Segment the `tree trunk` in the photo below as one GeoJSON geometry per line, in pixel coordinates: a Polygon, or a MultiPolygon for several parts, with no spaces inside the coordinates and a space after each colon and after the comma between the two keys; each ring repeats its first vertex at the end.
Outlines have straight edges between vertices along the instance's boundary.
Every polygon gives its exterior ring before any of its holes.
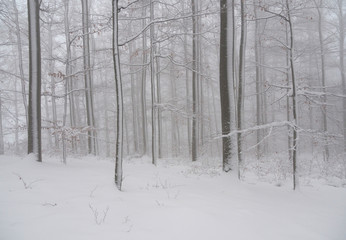
{"type": "MultiPolygon", "coordinates": [[[[136,81],[133,67],[130,66],[130,70],[131,88],[131,93],[132,113],[132,119],[133,131],[134,151],[136,153],[138,153],[139,149],[139,145],[138,124],[138,117],[137,112],[138,114],[137,107],[138,103],[136,94],[137,92],[136,81]]],[[[134,43],[130,41],[129,46],[129,62],[132,63],[132,57],[134,53],[133,51],[134,47],[133,48],[134,43]]],[[[130,25],[129,28],[130,35],[132,34],[132,30],[130,25]]]]}
{"type": "Polygon", "coordinates": [[[197,157],[198,151],[198,127],[197,122],[198,108],[198,104],[197,77],[198,79],[197,72],[197,52],[198,54],[197,47],[197,21],[196,12],[197,14],[196,8],[196,4],[195,0],[191,0],[192,14],[193,33],[192,48],[192,106],[192,157],[192,161],[197,161],[198,155],[197,157]]]}
{"type": "Polygon", "coordinates": [[[28,117],[28,154],[33,153],[35,156],[37,161],[42,162],[41,143],[41,60],[40,37],[39,9],[40,5],[38,0],[27,0],[28,7],[29,29],[29,94],[28,117]]]}
{"type": "MultiPolygon", "coordinates": [[[[147,55],[146,50],[147,52],[147,46],[146,31],[144,31],[142,35],[142,65],[143,63],[142,70],[142,76],[141,97],[141,103],[142,123],[142,133],[143,137],[142,141],[143,147],[142,153],[144,156],[147,152],[148,144],[147,145],[148,140],[147,127],[146,96],[146,73],[147,55]]],[[[142,12],[142,18],[143,18],[142,22],[143,28],[146,24],[146,19],[145,21],[146,15],[146,8],[144,5],[142,12]]]]}
{"type": "Polygon", "coordinates": [[[292,101],[293,123],[294,125],[293,130],[292,149],[293,171],[293,189],[295,190],[298,184],[298,179],[296,174],[297,164],[297,146],[298,142],[297,123],[297,115],[296,94],[296,83],[294,67],[293,50],[294,52],[294,42],[293,29],[290,10],[289,0],[286,0],[287,15],[287,19],[289,27],[290,38],[289,53],[289,59],[291,72],[292,88],[292,101]]]}
{"type": "MultiPolygon", "coordinates": [[[[346,94],[346,78],[345,74],[344,57],[344,42],[345,38],[344,21],[345,18],[343,12],[343,0],[338,0],[338,9],[339,29],[339,59],[341,78],[342,90],[342,94],[345,96],[346,94]]],[[[343,132],[344,138],[343,149],[345,153],[346,151],[346,97],[344,97],[343,98],[343,105],[342,103],[343,109],[343,132]]]]}
{"type": "Polygon", "coordinates": [[[50,79],[51,98],[52,108],[52,118],[53,116],[52,122],[53,128],[55,132],[54,137],[55,151],[59,150],[59,141],[58,128],[59,128],[58,124],[57,111],[56,101],[56,97],[55,86],[56,88],[55,78],[53,74],[54,72],[53,48],[53,43],[52,26],[53,16],[51,13],[48,25],[48,59],[49,57],[48,66],[48,70],[51,76],[50,79]]]}
{"type": "MultiPolygon", "coordinates": [[[[262,89],[261,85],[262,81],[261,76],[262,78],[261,69],[261,57],[260,53],[261,43],[261,39],[260,41],[261,36],[259,30],[260,25],[258,20],[256,3],[258,3],[254,0],[253,1],[254,6],[255,28],[254,46],[255,50],[255,59],[256,65],[255,69],[256,73],[255,80],[256,78],[256,122],[257,126],[261,125],[263,124],[262,115],[262,104],[263,102],[261,98],[262,94],[262,89]]],[[[257,130],[256,133],[256,155],[259,160],[262,155],[262,150],[261,143],[263,136],[263,131],[261,130],[257,130]]]]}
{"type": "Polygon", "coordinates": [[[83,57],[84,73],[85,87],[86,101],[87,123],[89,129],[88,132],[88,153],[96,155],[96,136],[94,116],[93,100],[92,87],[93,89],[92,82],[90,58],[89,29],[89,21],[88,4],[88,0],[82,0],[82,14],[83,36],[83,57]]]}
{"type": "MultiPolygon", "coordinates": [[[[322,12],[321,5],[322,1],[320,1],[320,5],[316,5],[318,4],[314,0],[318,14],[318,21],[319,41],[320,47],[321,67],[321,78],[322,92],[325,94],[321,97],[322,103],[323,104],[321,107],[323,120],[322,124],[323,131],[326,135],[328,131],[327,124],[327,99],[325,93],[326,93],[325,74],[325,60],[324,45],[323,41],[322,20],[322,15],[321,10],[322,12]]],[[[324,147],[324,159],[327,160],[329,159],[329,152],[328,143],[326,143],[324,147]]]]}
{"type": "MultiPolygon", "coordinates": [[[[64,24],[66,48],[66,62],[65,73],[66,77],[65,81],[67,82],[68,86],[69,105],[70,121],[70,125],[71,129],[76,127],[75,105],[74,100],[73,87],[72,70],[72,66],[71,62],[72,58],[71,53],[71,42],[70,38],[69,19],[69,0],[65,0],[64,3],[65,12],[64,13],[64,24]]],[[[71,142],[72,148],[72,152],[76,152],[76,140],[74,136],[72,136],[71,142]]]]}
{"type": "MultiPolygon", "coordinates": [[[[185,81],[186,90],[185,88],[186,98],[186,110],[187,114],[190,108],[190,100],[191,102],[190,95],[190,85],[189,72],[188,67],[186,67],[185,70],[185,81]]],[[[187,134],[188,152],[188,156],[192,155],[191,154],[191,129],[191,120],[188,116],[186,121],[187,127],[187,134]]],[[[184,38],[184,59],[185,65],[188,66],[188,58],[187,51],[188,43],[187,38],[187,34],[185,31],[184,38]]],[[[184,15],[186,14],[185,11],[185,3],[183,2],[181,2],[182,6],[182,10],[184,15]]],[[[184,18],[183,23],[184,21],[184,26],[188,26],[188,19],[184,18]]]]}
{"type": "MultiPolygon", "coordinates": [[[[158,124],[157,122],[158,131],[157,135],[158,139],[158,158],[162,158],[163,156],[162,139],[162,110],[160,107],[157,107],[157,118],[158,124]]],[[[161,102],[161,89],[160,66],[160,59],[159,57],[155,57],[156,61],[156,79],[157,89],[156,87],[157,93],[157,102],[158,106],[160,106],[161,102]]],[[[158,54],[156,50],[156,54],[158,54]]],[[[160,49],[158,48],[157,48],[158,50],[160,49]]]]}
{"type": "MultiPolygon", "coordinates": [[[[237,106],[237,127],[238,131],[242,130],[242,123],[243,95],[244,73],[244,67],[243,69],[244,60],[245,56],[244,56],[245,34],[245,19],[244,0],[240,0],[241,10],[241,34],[240,38],[239,59],[239,78],[238,85],[237,106]]],[[[242,156],[242,134],[239,132],[237,134],[237,139],[238,167],[238,177],[240,180],[240,171],[242,164],[243,159],[242,156]]]]}
{"type": "Polygon", "coordinates": [[[2,101],[1,90],[0,93],[0,155],[3,155],[4,153],[4,144],[3,131],[2,116],[2,101]]]}
{"type": "Polygon", "coordinates": [[[222,134],[223,135],[222,142],[223,152],[223,169],[226,173],[230,170],[231,152],[231,136],[224,136],[230,134],[230,125],[231,119],[230,104],[230,100],[228,72],[228,15],[227,11],[228,9],[227,0],[220,0],[220,19],[221,23],[220,32],[220,77],[219,82],[220,90],[221,112],[222,134]]]}
{"type": "MultiPolygon", "coordinates": [[[[157,149],[156,146],[156,103],[155,76],[155,54],[154,33],[154,24],[151,24],[150,27],[150,66],[151,88],[151,101],[152,109],[151,113],[152,127],[152,164],[156,165],[157,163],[157,158],[156,153],[157,149]]],[[[154,5],[153,0],[150,0],[150,22],[152,23],[154,19],[154,5]]]]}
{"type": "Polygon", "coordinates": [[[26,126],[28,126],[28,106],[26,92],[26,87],[23,65],[22,46],[20,30],[18,15],[18,11],[17,7],[16,0],[14,0],[12,1],[15,14],[15,20],[14,18],[16,30],[17,43],[18,59],[18,63],[20,74],[21,83],[22,93],[23,103],[25,112],[26,122],[26,126]]]}
{"type": "Polygon", "coordinates": [[[120,66],[120,54],[118,44],[118,0],[112,0],[112,5],[113,27],[113,47],[112,45],[113,53],[113,57],[115,77],[116,88],[117,108],[117,121],[116,144],[116,150],[115,173],[115,184],[120,191],[122,187],[122,178],[123,172],[122,168],[123,152],[123,99],[122,84],[120,66]]]}

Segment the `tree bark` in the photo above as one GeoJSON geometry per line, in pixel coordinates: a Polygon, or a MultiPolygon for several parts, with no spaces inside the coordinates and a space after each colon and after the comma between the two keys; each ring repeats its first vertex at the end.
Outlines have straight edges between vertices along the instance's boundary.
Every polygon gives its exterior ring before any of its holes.
{"type": "Polygon", "coordinates": [[[2,116],[2,101],[1,90],[0,93],[0,155],[3,155],[4,153],[4,144],[3,131],[2,116]]]}
{"type": "MultiPolygon", "coordinates": [[[[147,119],[146,94],[146,73],[147,55],[146,50],[147,52],[147,46],[146,31],[144,31],[142,35],[142,65],[143,63],[142,70],[142,76],[141,97],[141,104],[142,124],[142,133],[143,137],[142,142],[143,146],[142,153],[144,156],[147,152],[148,144],[147,145],[148,139],[147,123],[147,119]]],[[[143,28],[146,24],[146,19],[145,21],[146,15],[146,7],[144,6],[142,10],[142,18],[143,18],[142,22],[143,28]]]]}
{"type": "MultiPolygon", "coordinates": [[[[318,14],[318,26],[319,40],[320,48],[321,68],[321,81],[322,89],[321,89],[324,94],[321,98],[322,102],[323,105],[321,106],[322,114],[322,125],[323,131],[326,135],[328,131],[327,122],[327,101],[326,94],[325,73],[325,55],[323,39],[322,22],[322,15],[321,10],[322,12],[321,5],[322,1],[321,0],[319,6],[314,0],[318,14]]],[[[327,160],[329,159],[329,150],[327,142],[324,147],[324,159],[327,160]]]]}
{"type": "Polygon", "coordinates": [[[193,33],[192,46],[192,106],[192,157],[192,161],[197,161],[198,155],[198,125],[197,121],[198,109],[198,102],[197,77],[198,79],[197,70],[198,65],[197,60],[197,55],[198,51],[197,47],[197,26],[198,28],[196,13],[197,13],[195,0],[191,0],[192,14],[193,33]]]}
{"type": "MultiPolygon", "coordinates": [[[[343,4],[344,0],[338,0],[338,9],[339,29],[339,59],[341,78],[342,90],[342,94],[345,96],[346,94],[346,78],[345,74],[344,57],[345,54],[344,51],[345,32],[344,27],[344,19],[345,19],[343,11],[343,4]]],[[[342,102],[343,110],[343,133],[344,139],[343,144],[344,152],[346,152],[346,97],[344,97],[343,98],[343,104],[342,102]]]]}
{"type": "Polygon", "coordinates": [[[294,45],[293,26],[292,24],[289,0],[286,0],[287,20],[289,27],[290,38],[289,53],[289,58],[291,74],[292,86],[292,108],[293,118],[292,120],[294,125],[293,130],[292,149],[293,171],[293,189],[295,190],[298,184],[297,173],[296,175],[297,169],[297,146],[298,142],[297,121],[297,115],[296,94],[296,84],[293,55],[294,45]]]}
{"type": "MultiPolygon", "coordinates": [[[[244,61],[245,55],[244,57],[245,33],[245,19],[244,0],[240,0],[241,10],[241,33],[240,38],[239,59],[239,78],[238,85],[237,106],[237,127],[238,131],[242,130],[242,119],[243,99],[243,95],[244,73],[244,66],[243,68],[244,61]]],[[[241,178],[240,174],[240,170],[242,166],[243,159],[242,154],[242,134],[239,132],[237,134],[237,139],[238,169],[238,176],[239,180],[241,178]]]]}
{"type": "Polygon", "coordinates": [[[41,143],[41,59],[40,36],[39,9],[40,5],[38,0],[27,0],[28,7],[29,29],[29,94],[28,117],[28,154],[33,153],[35,157],[38,162],[42,162],[41,143]]]}
{"type": "Polygon", "coordinates": [[[120,54],[118,44],[118,0],[112,0],[112,6],[113,28],[113,47],[112,45],[113,53],[113,58],[115,77],[116,88],[117,108],[117,121],[116,144],[116,149],[115,172],[115,184],[120,191],[122,187],[122,178],[123,172],[122,168],[123,154],[123,99],[122,84],[120,66],[120,54]]]}
{"type": "MultiPolygon", "coordinates": [[[[74,88],[72,76],[72,67],[71,60],[72,62],[71,49],[70,29],[69,12],[69,0],[64,0],[64,23],[66,51],[66,62],[65,73],[66,77],[65,81],[66,81],[68,85],[69,99],[69,111],[70,125],[71,129],[76,127],[75,105],[73,89],[74,88]]],[[[76,144],[76,140],[74,136],[71,138],[72,152],[75,152],[77,147],[76,144]]]]}
{"type": "Polygon", "coordinates": [[[96,155],[96,135],[94,115],[93,100],[92,87],[93,89],[92,82],[90,58],[89,29],[89,21],[88,4],[88,0],[82,0],[82,14],[83,36],[83,59],[84,71],[85,89],[86,101],[87,123],[89,129],[88,132],[88,153],[96,155]]]}
{"type": "Polygon", "coordinates": [[[230,170],[231,152],[231,137],[227,136],[230,132],[231,113],[230,110],[230,100],[228,72],[228,25],[228,15],[227,11],[228,9],[227,0],[221,0],[220,3],[220,75],[219,84],[220,90],[221,112],[221,117],[222,131],[223,139],[222,137],[223,159],[223,171],[227,172],[230,170]]]}
{"type": "Polygon", "coordinates": [[[16,0],[14,0],[12,1],[15,14],[15,20],[14,18],[16,30],[17,45],[18,57],[18,63],[20,75],[21,83],[22,95],[24,108],[25,112],[26,122],[26,126],[28,126],[28,106],[26,92],[26,87],[23,65],[22,46],[20,30],[19,23],[18,15],[18,11],[17,7],[16,0]]]}

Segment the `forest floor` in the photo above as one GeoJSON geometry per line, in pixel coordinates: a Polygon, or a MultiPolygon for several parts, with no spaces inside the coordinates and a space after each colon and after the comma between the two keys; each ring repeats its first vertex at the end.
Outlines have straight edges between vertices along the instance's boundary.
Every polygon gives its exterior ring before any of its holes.
{"type": "Polygon", "coordinates": [[[302,184],[298,190],[294,191],[289,183],[274,184],[249,177],[240,182],[231,174],[222,173],[219,168],[205,163],[192,163],[182,160],[161,160],[157,167],[150,165],[150,159],[138,158],[124,161],[124,171],[123,192],[118,191],[113,182],[114,164],[111,160],[91,157],[68,159],[68,165],[63,165],[58,158],[44,156],[44,163],[37,163],[30,157],[1,156],[0,161],[0,240],[7,240],[71,240],[210,240],[214,239],[221,240],[231,239],[244,240],[262,239],[267,240],[346,240],[346,188],[331,186],[322,182],[313,182],[313,184],[302,184]]]}

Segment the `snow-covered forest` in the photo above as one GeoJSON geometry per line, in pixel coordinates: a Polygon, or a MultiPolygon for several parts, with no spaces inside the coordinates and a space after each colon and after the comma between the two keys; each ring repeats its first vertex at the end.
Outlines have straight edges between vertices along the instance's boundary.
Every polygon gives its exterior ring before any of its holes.
{"type": "Polygon", "coordinates": [[[346,81],[345,68],[346,0],[45,0],[0,0],[0,192],[4,199],[0,201],[0,239],[27,239],[29,233],[36,239],[55,239],[45,234],[63,232],[66,239],[153,239],[228,239],[235,235],[237,239],[344,239],[346,218],[346,81]],[[40,224],[48,230],[37,233],[30,228],[40,224]],[[247,227],[255,229],[253,233],[247,233],[247,227]],[[77,232],[89,226],[88,232],[77,232]]]}

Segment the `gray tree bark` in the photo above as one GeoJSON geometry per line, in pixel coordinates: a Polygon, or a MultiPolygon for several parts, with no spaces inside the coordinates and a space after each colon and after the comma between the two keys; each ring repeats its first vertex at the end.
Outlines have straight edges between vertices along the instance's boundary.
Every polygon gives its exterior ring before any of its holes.
{"type": "Polygon", "coordinates": [[[3,155],[4,153],[4,145],[3,130],[2,115],[2,101],[1,90],[0,93],[0,155],[3,155]]]}
{"type": "MultiPolygon", "coordinates": [[[[142,143],[143,146],[142,153],[144,155],[147,153],[148,149],[148,138],[147,121],[147,117],[146,96],[146,76],[147,52],[146,54],[147,48],[147,44],[146,31],[144,31],[142,35],[142,65],[143,63],[142,70],[142,74],[141,79],[142,77],[141,94],[141,104],[142,124],[142,138],[143,136],[142,143]]],[[[142,27],[145,27],[146,23],[146,7],[144,6],[142,10],[142,19],[143,17],[142,23],[142,27]]],[[[146,4],[145,2],[144,0],[144,4],[146,4]]]]}
{"type": "MultiPolygon", "coordinates": [[[[343,11],[344,1],[345,0],[338,0],[338,10],[339,30],[339,61],[341,77],[342,90],[342,94],[345,96],[346,94],[346,78],[345,71],[344,58],[345,54],[344,51],[345,31],[344,19],[345,19],[343,11]]],[[[343,144],[344,148],[344,152],[346,152],[346,97],[344,97],[343,98],[343,127],[343,131],[344,139],[343,144]]]]}
{"type": "Polygon", "coordinates": [[[198,66],[197,59],[198,48],[197,41],[197,29],[198,27],[196,13],[197,13],[196,4],[195,0],[191,0],[192,14],[193,33],[192,48],[192,106],[192,157],[192,161],[197,161],[198,155],[198,124],[197,120],[198,116],[198,94],[197,83],[198,79],[197,70],[198,66]]]}
{"type": "Polygon", "coordinates": [[[29,94],[28,117],[28,154],[32,153],[35,155],[37,162],[42,162],[41,143],[41,57],[40,38],[40,34],[39,11],[40,5],[38,0],[27,0],[28,7],[29,41],[29,94]]]}
{"type": "Polygon", "coordinates": [[[15,18],[14,19],[16,30],[17,45],[18,57],[18,63],[20,75],[21,83],[21,87],[23,102],[25,112],[26,122],[26,126],[28,126],[28,106],[26,92],[26,87],[23,65],[22,46],[20,30],[18,15],[18,11],[17,7],[16,0],[13,0],[12,3],[13,3],[14,15],[15,18]]]}
{"type": "Polygon", "coordinates": [[[92,83],[91,66],[90,61],[90,57],[89,30],[90,32],[89,25],[88,1],[88,0],[82,0],[82,14],[83,36],[83,59],[84,71],[85,89],[86,101],[87,123],[89,129],[88,132],[88,153],[96,155],[96,139],[95,120],[94,116],[93,97],[92,89],[93,89],[92,83]]]}
{"type": "Polygon", "coordinates": [[[116,88],[117,108],[117,121],[116,144],[116,150],[115,171],[115,184],[120,191],[122,188],[122,178],[123,172],[122,168],[123,154],[123,96],[121,75],[120,66],[120,54],[118,44],[118,0],[112,0],[112,9],[113,25],[112,23],[113,29],[113,43],[112,47],[113,51],[113,58],[115,77],[116,88]]]}
{"type": "MultiPolygon", "coordinates": [[[[323,106],[322,104],[321,108],[323,121],[322,119],[322,126],[323,132],[327,134],[328,130],[327,123],[327,104],[326,91],[325,62],[325,55],[323,39],[322,22],[322,12],[321,14],[322,8],[322,1],[320,1],[318,5],[316,1],[317,0],[314,1],[318,14],[318,26],[319,40],[320,48],[321,68],[321,81],[322,89],[321,89],[324,94],[321,98],[323,106]]],[[[324,147],[324,159],[327,160],[329,159],[329,150],[327,142],[324,147]]]]}
{"type": "Polygon", "coordinates": [[[292,150],[293,174],[293,189],[295,190],[298,185],[298,181],[296,171],[297,173],[297,146],[298,142],[297,121],[297,109],[296,96],[297,98],[296,91],[296,83],[294,65],[293,53],[294,49],[294,41],[293,28],[291,16],[291,11],[290,7],[289,0],[286,0],[287,20],[287,22],[289,26],[290,45],[289,46],[289,58],[291,74],[292,88],[292,108],[293,118],[292,120],[294,125],[293,129],[292,150]]]}
{"type": "MultiPolygon", "coordinates": [[[[244,70],[243,66],[244,62],[245,34],[245,17],[244,0],[240,0],[241,12],[241,33],[240,38],[239,59],[239,77],[238,84],[237,105],[237,127],[238,131],[242,130],[242,120],[243,98],[243,94],[244,74],[244,70]]],[[[238,165],[238,176],[239,180],[241,177],[240,172],[240,168],[241,170],[243,160],[242,153],[242,136],[241,132],[238,132],[237,135],[237,143],[238,165]]]]}
{"type": "Polygon", "coordinates": [[[220,3],[220,75],[219,84],[220,90],[221,112],[222,133],[223,137],[222,139],[223,157],[223,171],[227,172],[230,170],[231,152],[231,136],[224,136],[230,134],[230,124],[231,120],[230,103],[229,82],[228,75],[229,77],[228,68],[228,43],[230,42],[228,39],[228,7],[227,0],[221,0],[220,3]]]}

